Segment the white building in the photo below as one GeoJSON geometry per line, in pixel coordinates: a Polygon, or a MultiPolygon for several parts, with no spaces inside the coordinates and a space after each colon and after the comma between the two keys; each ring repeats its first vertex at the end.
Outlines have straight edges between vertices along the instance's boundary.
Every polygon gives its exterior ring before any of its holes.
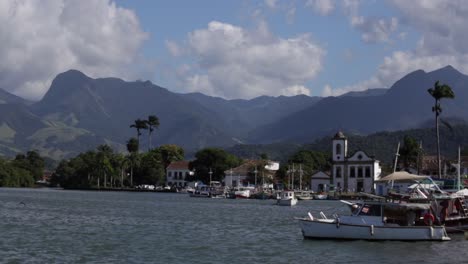
{"type": "Polygon", "coordinates": [[[332,183],[337,191],[352,192],[366,192],[370,193],[375,191],[374,181],[378,179],[381,173],[381,168],[379,164],[379,161],[368,155],[363,151],[358,151],[351,155],[348,155],[348,144],[347,139],[341,131],[334,136],[332,143],[332,183]]]}
{"type": "Polygon", "coordinates": [[[311,176],[311,190],[315,192],[320,192],[325,191],[325,192],[329,191],[330,182],[331,182],[330,176],[326,173],[321,171],[318,171],[311,176]]]}
{"type": "Polygon", "coordinates": [[[187,183],[186,178],[192,173],[189,169],[189,161],[177,161],[169,163],[171,164],[166,168],[166,182],[167,186],[186,187],[187,183]]]}
{"type": "Polygon", "coordinates": [[[242,164],[238,167],[229,169],[224,172],[226,176],[223,181],[224,185],[228,187],[235,187],[251,185],[255,185],[255,178],[257,185],[261,185],[264,180],[266,181],[273,178],[273,176],[279,168],[279,162],[272,161],[268,161],[266,165],[264,166],[265,170],[261,170],[260,166],[265,163],[260,160],[247,160],[242,164]],[[257,173],[254,172],[257,167],[257,173]]]}

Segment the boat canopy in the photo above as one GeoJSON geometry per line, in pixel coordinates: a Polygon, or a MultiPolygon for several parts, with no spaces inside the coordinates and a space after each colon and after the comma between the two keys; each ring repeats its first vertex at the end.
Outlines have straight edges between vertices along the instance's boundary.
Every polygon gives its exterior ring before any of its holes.
{"type": "Polygon", "coordinates": [[[411,174],[405,171],[399,171],[388,175],[375,181],[380,182],[401,181],[415,181],[422,180],[430,178],[429,176],[423,176],[419,175],[411,174]]]}
{"type": "Polygon", "coordinates": [[[402,210],[400,209],[411,210],[429,210],[431,207],[432,206],[428,203],[408,203],[404,204],[400,203],[388,203],[384,204],[385,208],[396,210],[402,210]]]}

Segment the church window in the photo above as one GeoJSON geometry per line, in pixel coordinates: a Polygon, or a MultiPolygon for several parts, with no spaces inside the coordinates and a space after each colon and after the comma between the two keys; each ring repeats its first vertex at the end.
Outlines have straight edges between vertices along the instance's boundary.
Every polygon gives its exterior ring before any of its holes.
{"type": "Polygon", "coordinates": [[[358,178],[362,178],[363,176],[363,169],[360,165],[358,168],[358,170],[357,174],[358,178]]]}
{"type": "Polygon", "coordinates": [[[335,174],[336,178],[341,178],[342,176],[342,174],[341,167],[336,167],[336,176],[335,174]]]}
{"type": "Polygon", "coordinates": [[[336,144],[336,153],[337,155],[341,155],[341,144],[336,144]]]}
{"type": "Polygon", "coordinates": [[[366,178],[370,178],[371,176],[371,169],[368,165],[365,169],[365,176],[366,178]]]}
{"type": "Polygon", "coordinates": [[[355,167],[353,166],[350,167],[350,172],[349,177],[351,178],[355,178],[355,167]]]}

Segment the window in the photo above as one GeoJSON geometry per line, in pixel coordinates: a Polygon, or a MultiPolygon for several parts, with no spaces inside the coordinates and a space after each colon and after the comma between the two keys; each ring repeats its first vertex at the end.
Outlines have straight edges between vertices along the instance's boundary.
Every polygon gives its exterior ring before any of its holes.
{"type": "Polygon", "coordinates": [[[358,178],[363,178],[363,169],[360,165],[358,168],[358,170],[357,174],[358,178]]]}
{"type": "Polygon", "coordinates": [[[336,144],[336,154],[339,155],[341,154],[341,144],[336,144]]]}
{"type": "Polygon", "coordinates": [[[341,167],[336,167],[335,176],[337,178],[341,178],[342,176],[342,174],[341,167]]]}
{"type": "Polygon", "coordinates": [[[168,178],[172,177],[172,172],[170,170],[168,173],[168,178]]]}
{"type": "Polygon", "coordinates": [[[353,166],[350,167],[350,172],[349,177],[351,178],[355,178],[355,167],[353,166]]]}
{"type": "Polygon", "coordinates": [[[368,165],[365,169],[365,176],[366,178],[370,178],[371,176],[371,169],[368,165]]]}

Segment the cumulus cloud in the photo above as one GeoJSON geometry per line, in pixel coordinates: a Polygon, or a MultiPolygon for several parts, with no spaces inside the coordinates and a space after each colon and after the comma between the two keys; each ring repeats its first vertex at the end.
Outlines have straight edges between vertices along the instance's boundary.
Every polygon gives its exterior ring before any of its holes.
{"type": "Polygon", "coordinates": [[[273,9],[277,7],[277,4],[278,0],[265,0],[265,5],[270,8],[273,9]]]}
{"type": "Polygon", "coordinates": [[[368,17],[363,16],[359,14],[359,9],[361,2],[358,0],[344,0],[342,4],[343,11],[346,16],[348,16],[351,26],[361,32],[361,37],[364,42],[368,43],[389,42],[393,33],[396,33],[399,24],[399,20],[395,17],[388,18],[368,17]]]}
{"type": "Polygon", "coordinates": [[[335,5],[334,0],[308,0],[305,5],[312,8],[314,12],[324,16],[328,15],[334,11],[335,7],[335,5]]]}
{"type": "Polygon", "coordinates": [[[125,77],[132,77],[128,66],[138,59],[138,53],[143,41],[147,38],[147,34],[141,30],[137,16],[132,11],[119,7],[114,2],[94,0],[84,1],[52,0],[42,1],[0,1],[0,38],[3,42],[0,46],[0,87],[23,97],[34,100],[40,99],[47,90],[55,75],[71,68],[78,69],[94,77],[114,75],[125,77]]]}
{"type": "MultiPolygon", "coordinates": [[[[414,30],[420,33],[421,37],[414,49],[396,51],[385,57],[379,66],[375,75],[370,79],[351,86],[334,88],[328,87],[324,87],[323,94],[337,94],[354,89],[365,89],[370,88],[389,87],[396,81],[412,71],[422,69],[428,72],[438,69],[447,65],[451,65],[463,72],[468,72],[468,29],[466,26],[468,23],[468,7],[464,1],[444,1],[440,0],[426,1],[417,1],[391,0],[391,2],[400,12],[400,21],[414,30]]],[[[356,10],[355,6],[348,10],[356,10]]],[[[357,14],[350,11],[349,14],[357,14]]],[[[399,37],[405,37],[405,33],[399,37]]]]}
{"type": "Polygon", "coordinates": [[[310,35],[302,35],[287,39],[274,36],[268,29],[267,24],[261,23],[255,30],[249,30],[222,22],[211,21],[207,28],[195,30],[188,35],[188,43],[191,57],[196,60],[196,68],[192,68],[191,75],[182,76],[186,81],[185,86],[188,91],[197,91],[227,98],[250,98],[262,95],[270,95],[275,96],[280,95],[309,94],[308,89],[303,85],[308,81],[315,78],[322,66],[325,50],[311,40],[310,35]]]}
{"type": "Polygon", "coordinates": [[[369,43],[385,42],[389,42],[391,34],[397,30],[398,24],[398,19],[394,17],[389,19],[377,18],[366,18],[362,16],[355,16],[351,18],[351,25],[356,28],[361,32],[361,36],[363,41],[369,43]]]}

